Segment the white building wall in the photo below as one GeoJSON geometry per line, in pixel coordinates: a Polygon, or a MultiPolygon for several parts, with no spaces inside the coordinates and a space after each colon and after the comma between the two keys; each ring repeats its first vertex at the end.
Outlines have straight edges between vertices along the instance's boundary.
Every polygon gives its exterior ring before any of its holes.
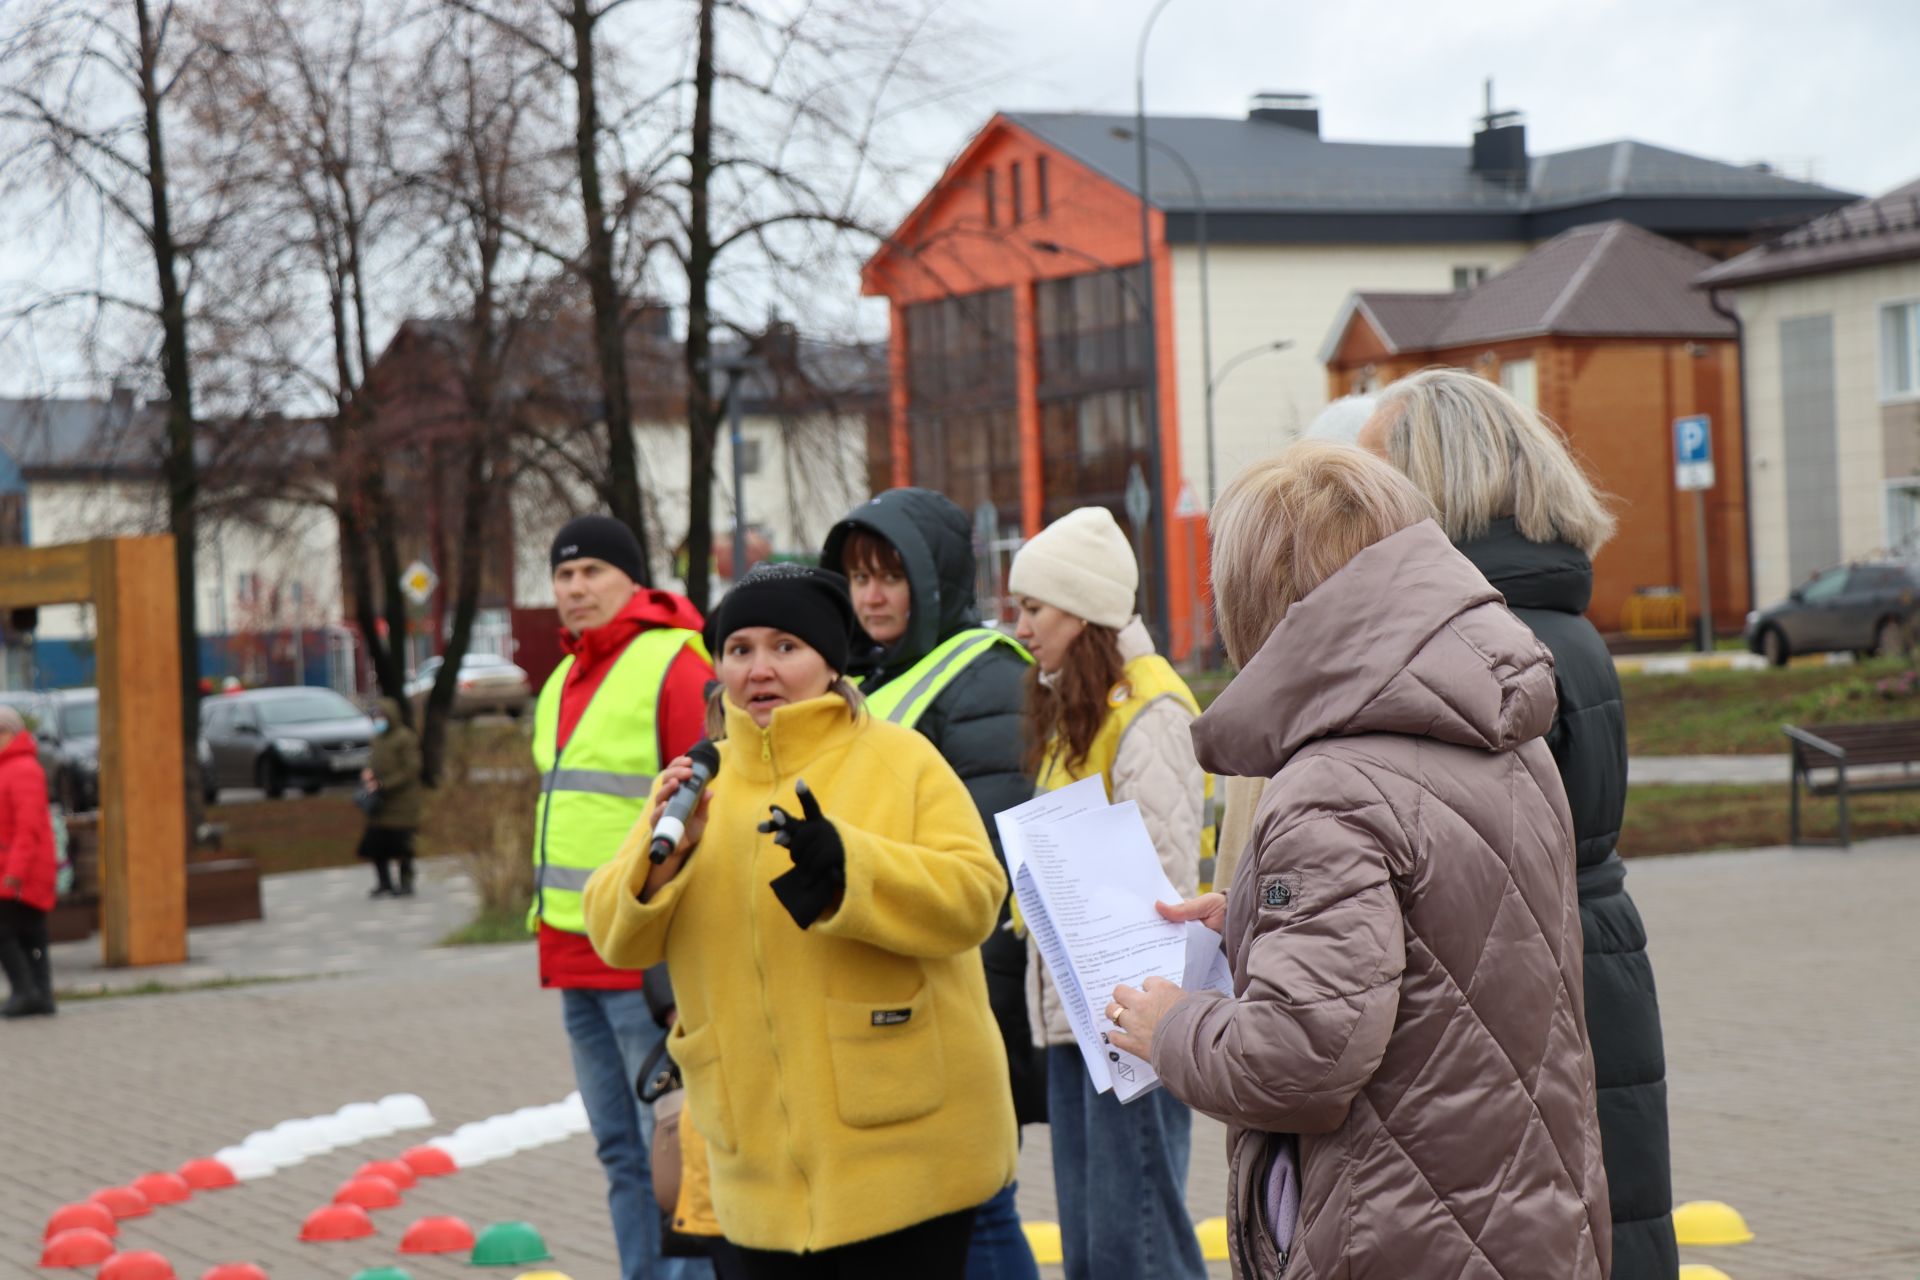
{"type": "MultiPolygon", "coordinates": [[[[1317,353],[1350,293],[1356,290],[1446,291],[1452,288],[1454,267],[1486,267],[1489,275],[1513,263],[1533,246],[1523,242],[1379,245],[1216,245],[1209,248],[1213,364],[1216,371],[1241,352],[1283,338],[1293,340],[1290,350],[1255,357],[1231,373],[1216,398],[1218,485],[1223,489],[1238,468],[1273,451],[1300,433],[1327,401],[1327,377],[1317,353]]],[[[1199,261],[1194,245],[1175,245],[1171,250],[1182,471],[1204,505],[1207,500],[1199,261]]]]}
{"type": "Polygon", "coordinates": [[[1789,568],[1781,381],[1780,322],[1825,314],[1832,315],[1842,552],[1847,559],[1871,556],[1887,548],[1885,449],[1881,415],[1880,308],[1883,304],[1920,297],[1920,261],[1743,287],[1733,297],[1744,328],[1749,480],[1755,602],[1762,607],[1782,599],[1794,585],[1789,568]]]}

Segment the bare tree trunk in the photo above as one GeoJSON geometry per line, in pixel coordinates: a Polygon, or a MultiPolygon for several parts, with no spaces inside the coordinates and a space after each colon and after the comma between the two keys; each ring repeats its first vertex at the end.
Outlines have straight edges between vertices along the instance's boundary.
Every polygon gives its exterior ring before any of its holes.
{"type": "Polygon", "coordinates": [[[204,807],[199,775],[199,698],[200,665],[196,578],[198,477],[186,308],[178,276],[178,248],[173,238],[161,114],[161,91],[158,80],[158,38],[145,0],[134,0],[139,40],[139,70],[148,163],[146,175],[152,210],[151,241],[157,275],[163,340],[163,375],[168,397],[165,461],[169,526],[175,545],[177,640],[179,651],[182,745],[190,844],[204,807]]]}
{"type": "Polygon", "coordinates": [[[651,585],[651,564],[639,482],[626,357],[624,302],[615,279],[613,235],[606,218],[597,151],[599,131],[594,62],[595,13],[589,0],[573,0],[569,20],[575,43],[571,70],[577,94],[576,148],[587,237],[586,273],[594,316],[595,341],[602,382],[604,416],[609,442],[608,499],[612,515],[627,524],[641,544],[643,585],[651,585]]]}
{"type": "MultiPolygon", "coordinates": [[[[709,570],[713,530],[712,498],[714,463],[720,414],[711,390],[711,317],[709,291],[714,252],[711,218],[710,191],[712,172],[713,94],[715,82],[714,17],[717,0],[699,0],[697,53],[694,78],[695,103],[690,142],[689,203],[687,269],[688,293],[688,330],[685,345],[689,447],[689,527],[687,537],[688,567],[685,580],[688,597],[704,614],[710,606],[711,587],[709,570]]],[[[735,565],[736,580],[745,566],[735,565]]]]}

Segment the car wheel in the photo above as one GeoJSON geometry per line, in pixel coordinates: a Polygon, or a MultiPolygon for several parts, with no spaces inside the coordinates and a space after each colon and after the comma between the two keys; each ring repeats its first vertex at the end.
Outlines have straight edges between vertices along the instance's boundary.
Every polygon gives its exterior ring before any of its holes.
{"type": "Polygon", "coordinates": [[[284,796],[286,788],[286,781],[283,767],[277,759],[271,756],[263,757],[258,769],[258,779],[260,788],[269,799],[278,799],[284,796]]]}
{"type": "Polygon", "coordinates": [[[1880,657],[1890,657],[1906,651],[1910,646],[1910,638],[1904,625],[1897,618],[1887,618],[1881,622],[1876,632],[1874,655],[1880,657]]]}
{"type": "Polygon", "coordinates": [[[1790,656],[1790,650],[1783,633],[1776,627],[1769,627],[1761,636],[1761,652],[1770,665],[1777,667],[1786,666],[1790,656]]]}

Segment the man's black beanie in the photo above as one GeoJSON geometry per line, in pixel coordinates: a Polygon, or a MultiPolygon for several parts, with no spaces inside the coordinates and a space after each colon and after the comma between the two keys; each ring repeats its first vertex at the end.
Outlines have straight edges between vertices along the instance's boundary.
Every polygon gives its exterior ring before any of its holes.
{"type": "Polygon", "coordinates": [[[637,583],[644,580],[641,550],[637,539],[628,526],[614,517],[603,515],[584,515],[569,521],[554,538],[550,553],[550,570],[556,570],[563,562],[583,558],[598,559],[620,570],[637,583]]]}
{"type": "Polygon", "coordinates": [[[708,623],[710,647],[716,665],[721,660],[728,635],[745,627],[765,626],[787,632],[817,650],[836,673],[846,672],[854,617],[846,579],[838,573],[808,565],[787,563],[764,563],[754,566],[724,597],[708,623]]]}

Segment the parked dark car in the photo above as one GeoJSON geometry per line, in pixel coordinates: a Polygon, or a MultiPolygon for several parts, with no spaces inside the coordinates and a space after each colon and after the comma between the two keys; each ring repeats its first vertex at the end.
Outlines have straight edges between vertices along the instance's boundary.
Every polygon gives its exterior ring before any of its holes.
{"type": "Polygon", "coordinates": [[[99,807],[99,705],[97,691],[89,688],[54,691],[44,694],[33,713],[41,761],[49,783],[50,796],[69,813],[91,812],[99,807]]]}
{"type": "Polygon", "coordinates": [[[1917,610],[1920,606],[1920,576],[1905,562],[1879,561],[1838,567],[1820,574],[1791,592],[1787,600],[1748,615],[1745,633],[1748,648],[1781,666],[1794,654],[1842,651],[1884,656],[1900,652],[1911,646],[1917,610]]]}
{"type": "Polygon", "coordinates": [[[373,722],[356,704],[333,690],[314,687],[283,687],[260,689],[208,698],[201,703],[203,791],[211,804],[223,788],[258,787],[270,798],[279,798],[292,786],[312,795],[329,783],[353,781],[368,762],[373,722]]]}

